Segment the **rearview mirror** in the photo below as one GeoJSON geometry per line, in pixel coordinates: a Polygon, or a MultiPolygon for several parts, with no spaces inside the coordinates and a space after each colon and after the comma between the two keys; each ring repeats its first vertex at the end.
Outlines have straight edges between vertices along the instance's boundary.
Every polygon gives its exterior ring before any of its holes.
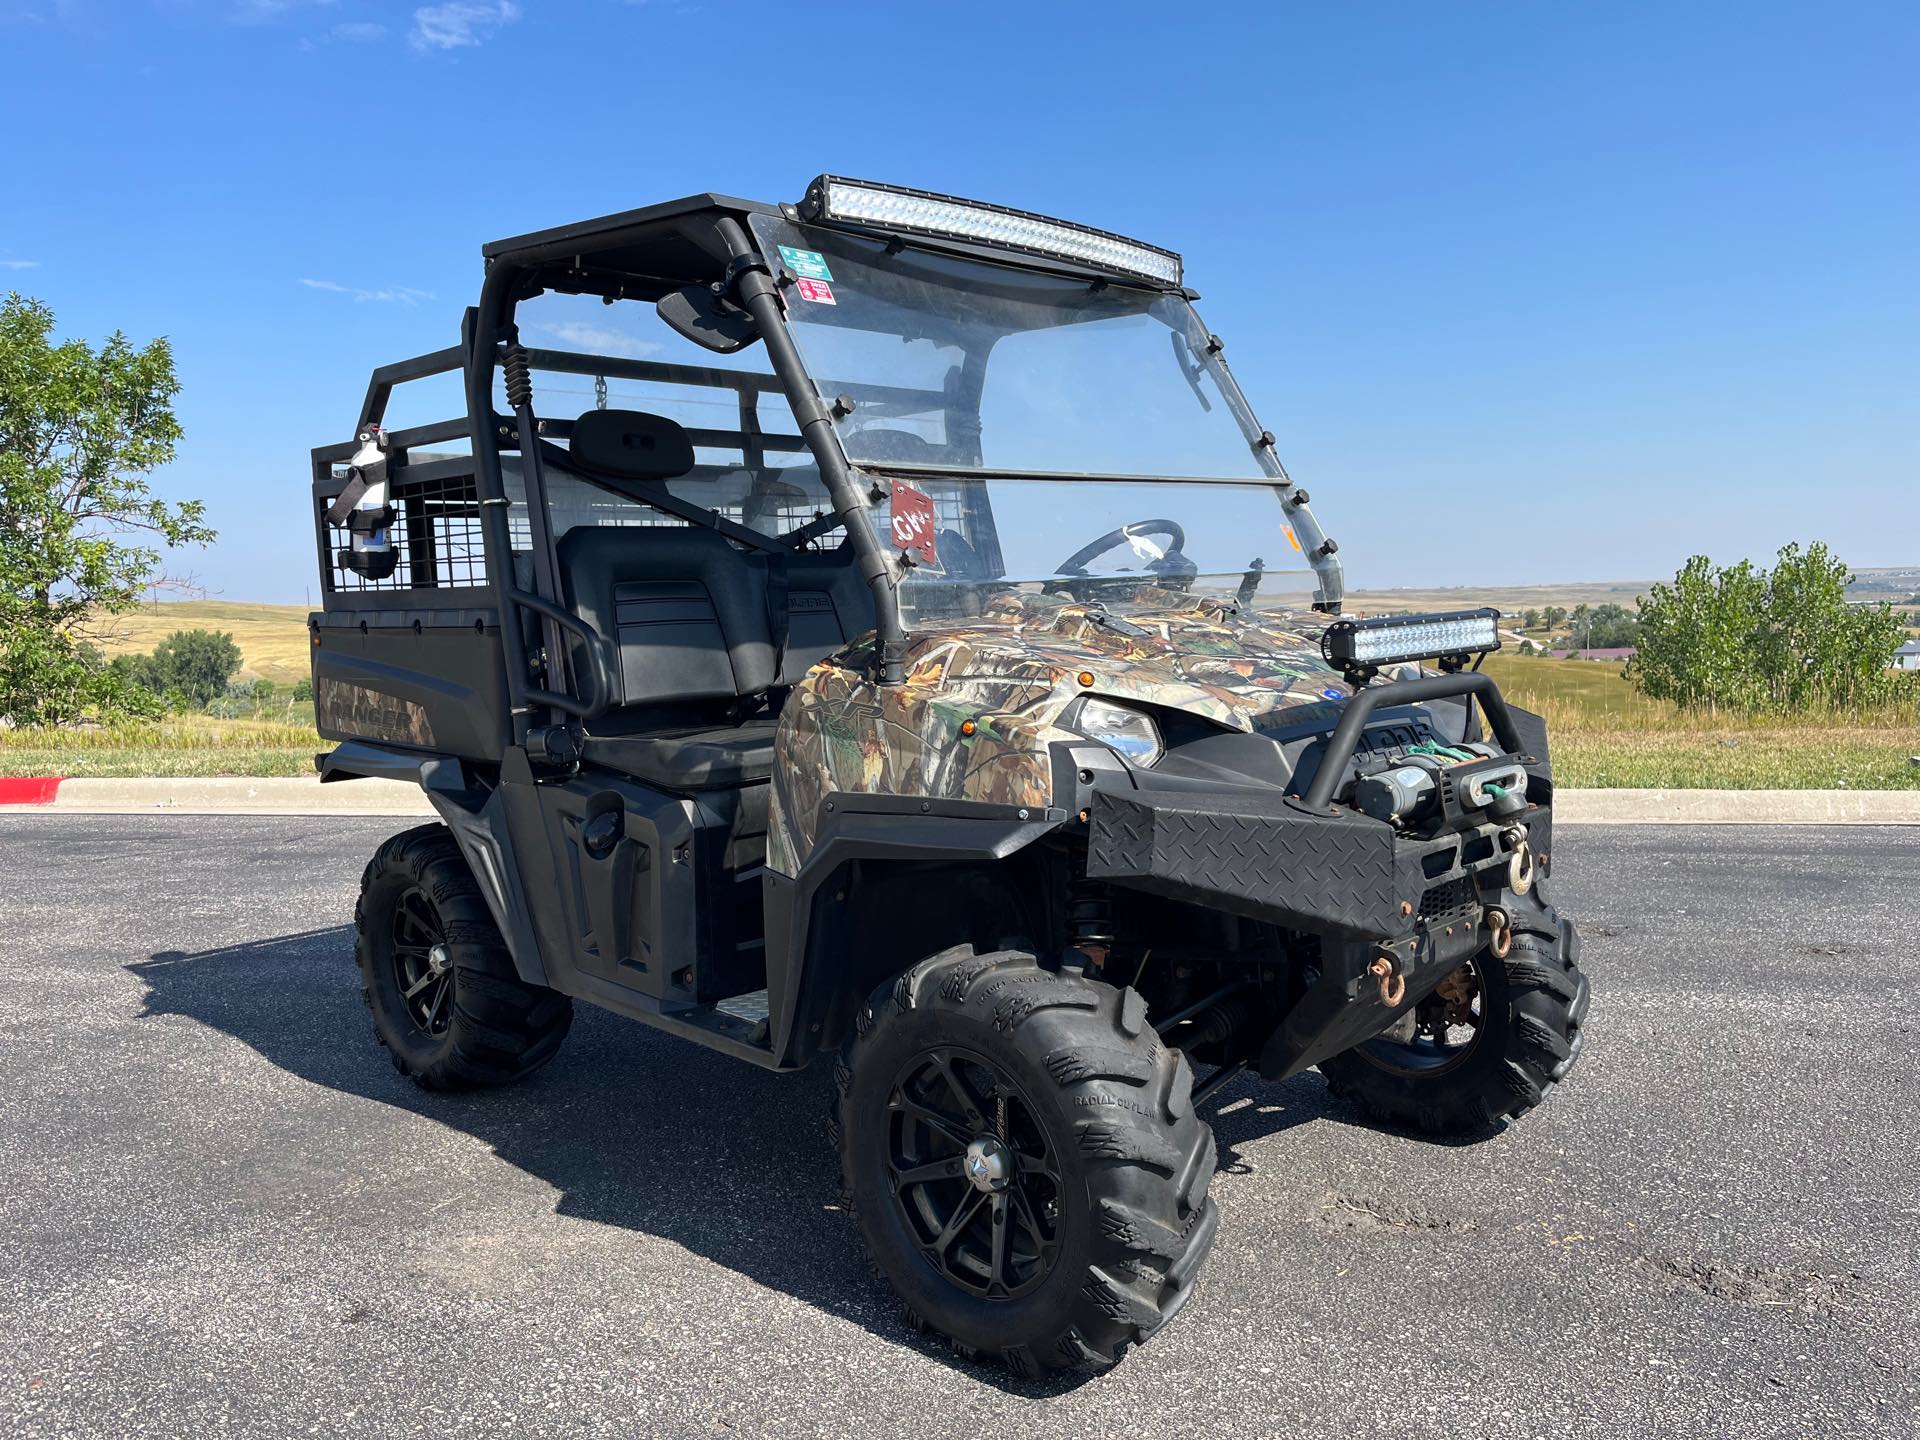
{"type": "Polygon", "coordinates": [[[669,327],[691,341],[717,353],[730,354],[739,351],[759,338],[756,325],[749,314],[729,304],[708,286],[693,285],[668,294],[656,303],[656,311],[669,327]]]}

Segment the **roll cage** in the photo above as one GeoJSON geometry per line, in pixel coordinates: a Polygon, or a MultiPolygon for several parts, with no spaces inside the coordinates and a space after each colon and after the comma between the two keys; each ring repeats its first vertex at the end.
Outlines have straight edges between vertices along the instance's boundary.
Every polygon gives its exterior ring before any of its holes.
{"type": "MultiPolygon", "coordinates": [[[[682,522],[709,527],[742,547],[772,553],[800,549],[840,527],[874,600],[876,680],[889,685],[903,680],[907,638],[896,593],[901,563],[872,524],[871,505],[890,495],[889,472],[911,478],[913,467],[850,463],[834,424],[841,398],[879,406],[925,404],[924,392],[876,385],[836,386],[834,401],[824,400],[787,327],[780,286],[793,280],[752,235],[751,217],[799,222],[796,208],[706,193],[484,245],[486,275],[478,304],[465,313],[460,344],[374,370],[355,432],[382,426],[395,387],[456,370],[463,374],[467,414],[384,434],[408,568],[393,584],[342,584],[334,547],[346,538],[326,513],[343,488],[341,471],[359,442],[323,446],[311,452],[321,568],[329,609],[390,607],[401,589],[412,609],[498,614],[513,744],[524,745],[530,729],[563,717],[588,720],[605,710],[610,686],[596,635],[564,605],[547,477],[566,457],[552,442],[571,438],[573,420],[535,416],[528,374],[537,371],[732,390],[738,401],[738,430],[688,428],[692,446],[737,449],[749,471],[762,471],[770,454],[805,454],[817,468],[827,505],[781,532],[750,526],[659,483],[593,478],[590,483],[682,522]],[[746,317],[766,351],[771,373],[526,347],[516,324],[516,307],[543,292],[649,302],[703,288],[746,317]],[[772,392],[783,395],[797,424],[795,434],[768,434],[759,425],[757,401],[772,392]],[[470,440],[472,456],[412,458],[416,449],[470,440]],[[525,545],[516,549],[510,510],[524,501],[525,545]],[[509,414],[494,408],[495,372],[504,372],[509,414]],[[519,496],[511,494],[505,457],[517,456],[519,496]]],[[[1337,609],[1342,587],[1335,552],[1278,460],[1270,433],[1254,431],[1252,411],[1221,363],[1217,376],[1263,467],[1283,496],[1320,583],[1320,608],[1337,609]]],[[[1108,279],[1099,269],[1028,254],[1000,255],[1001,262],[1108,279]]],[[[1202,339],[1209,360],[1219,363],[1219,340],[1202,339]]],[[[913,245],[941,248],[941,241],[913,234],[913,245]]],[[[980,254],[980,246],[953,244],[956,252],[980,254]]]]}

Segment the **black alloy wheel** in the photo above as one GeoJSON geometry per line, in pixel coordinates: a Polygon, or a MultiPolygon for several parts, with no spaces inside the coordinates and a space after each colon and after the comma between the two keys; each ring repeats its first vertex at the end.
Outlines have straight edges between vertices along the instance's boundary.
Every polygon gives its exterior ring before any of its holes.
{"type": "Polygon", "coordinates": [[[1393,1074],[1433,1078],[1466,1064],[1483,1034],[1486,983],[1479,959],[1475,958],[1448,976],[1432,994],[1408,1011],[1390,1029],[1362,1044],[1356,1053],[1370,1063],[1393,1074]]]}
{"type": "Polygon", "coordinates": [[[928,1262],[955,1286],[985,1298],[1018,1298],[1045,1280],[1058,1256],[1062,1176],[1059,1162],[1028,1098],[984,1057],[957,1048],[931,1051],[908,1065],[895,1084],[889,1104],[892,1120],[888,1162],[895,1203],[928,1262]]]}
{"type": "Polygon", "coordinates": [[[402,1000],[416,1026],[427,1035],[443,1035],[452,1019],[455,973],[449,958],[445,926],[430,897],[418,887],[405,891],[394,908],[392,922],[391,957],[395,981],[402,1000]]]}

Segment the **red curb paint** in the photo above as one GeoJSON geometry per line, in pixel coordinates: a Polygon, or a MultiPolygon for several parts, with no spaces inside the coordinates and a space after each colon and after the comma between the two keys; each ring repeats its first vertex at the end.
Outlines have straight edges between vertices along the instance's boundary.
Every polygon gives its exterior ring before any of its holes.
{"type": "Polygon", "coordinates": [[[62,777],[0,777],[0,806],[17,805],[41,805],[53,803],[62,777]]]}

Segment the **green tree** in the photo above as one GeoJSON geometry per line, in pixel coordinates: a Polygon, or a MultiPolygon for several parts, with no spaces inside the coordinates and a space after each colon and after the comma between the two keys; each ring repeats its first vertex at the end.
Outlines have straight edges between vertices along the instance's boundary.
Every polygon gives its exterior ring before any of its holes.
{"type": "Polygon", "coordinates": [[[150,688],[162,694],[177,692],[194,706],[203,708],[228,692],[228,680],[239,667],[241,655],[230,633],[198,629],[190,631],[177,631],[161,642],[137,673],[150,688]]]}
{"type": "Polygon", "coordinates": [[[1529,608],[1522,615],[1522,629],[1533,630],[1539,628],[1540,622],[1540,613],[1538,609],[1529,608]]]}
{"type": "Polygon", "coordinates": [[[1639,620],[1634,614],[1616,603],[1603,603],[1595,607],[1586,615],[1579,638],[1589,648],[1613,648],[1634,646],[1637,642],[1639,620]]]}
{"type": "Polygon", "coordinates": [[[296,702],[309,702],[313,700],[313,687],[311,679],[304,678],[295,682],[292,690],[291,699],[296,702]]]}
{"type": "Polygon", "coordinates": [[[130,609],[158,573],[161,548],[211,541],[200,502],[169,503],[153,494],[145,477],[173,459],[181,433],[171,405],[179,389],[168,341],[159,338],[139,349],[117,332],[96,349],[81,339],[54,342],[52,310],[15,292],[0,307],[0,714],[22,722],[59,722],[85,714],[151,708],[150,688],[133,682],[126,669],[108,666],[90,641],[100,616],[130,609]]]}
{"type": "Polygon", "coordinates": [[[1559,627],[1567,618],[1568,613],[1565,608],[1556,606],[1547,606],[1544,612],[1544,622],[1549,632],[1559,627]]]}
{"type": "Polygon", "coordinates": [[[1575,646],[1583,648],[1590,643],[1587,636],[1587,624],[1592,610],[1587,604],[1582,603],[1574,608],[1569,618],[1571,643],[1575,646]]]}
{"type": "Polygon", "coordinates": [[[1850,572],[1822,543],[1804,549],[1793,543],[1782,549],[1771,573],[1746,562],[1718,568],[1704,555],[1691,558],[1670,585],[1655,585],[1641,607],[1637,655],[1627,673],[1643,692],[1690,708],[1725,707],[1748,712],[1824,708],[1856,709],[1886,700],[1899,680],[1890,668],[1901,628],[1889,605],[1853,605],[1845,599],[1850,572]]]}

